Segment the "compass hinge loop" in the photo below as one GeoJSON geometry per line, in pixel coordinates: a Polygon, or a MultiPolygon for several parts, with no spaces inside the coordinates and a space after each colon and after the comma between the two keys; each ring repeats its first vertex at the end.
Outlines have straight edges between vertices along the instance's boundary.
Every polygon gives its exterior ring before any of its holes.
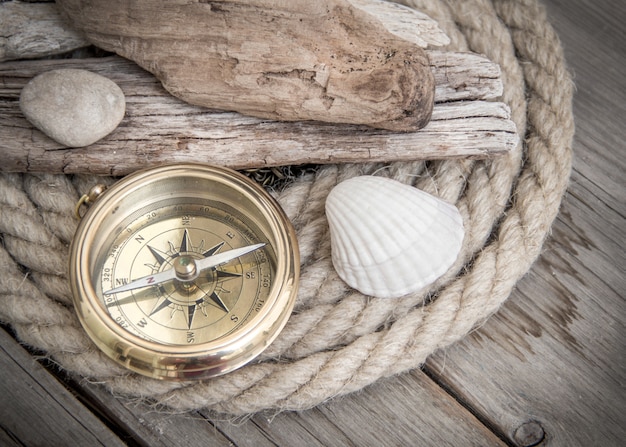
{"type": "Polygon", "coordinates": [[[91,188],[87,194],[85,194],[80,198],[75,207],[74,214],[77,219],[81,219],[83,217],[80,212],[82,205],[91,206],[98,198],[107,188],[107,186],[102,184],[97,184],[91,188]]]}

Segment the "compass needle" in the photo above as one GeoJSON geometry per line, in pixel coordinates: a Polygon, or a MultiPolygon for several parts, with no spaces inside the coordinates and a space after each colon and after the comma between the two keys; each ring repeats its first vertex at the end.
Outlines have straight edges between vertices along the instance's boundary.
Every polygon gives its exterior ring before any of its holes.
{"type": "Polygon", "coordinates": [[[126,284],[109,290],[104,293],[106,294],[114,294],[127,291],[150,286],[157,285],[175,278],[176,274],[174,268],[157,273],[145,276],[135,280],[131,281],[126,284]]]}
{"type": "Polygon", "coordinates": [[[170,280],[177,279],[184,281],[189,281],[195,279],[199,273],[205,270],[228,262],[234,259],[265,246],[265,243],[261,243],[229,250],[222,253],[206,257],[196,261],[191,257],[185,256],[181,256],[176,259],[173,264],[173,268],[154,274],[149,275],[136,279],[118,287],[106,291],[105,294],[113,294],[150,286],[157,285],[170,280]],[[189,277],[186,276],[189,271],[189,277]]]}

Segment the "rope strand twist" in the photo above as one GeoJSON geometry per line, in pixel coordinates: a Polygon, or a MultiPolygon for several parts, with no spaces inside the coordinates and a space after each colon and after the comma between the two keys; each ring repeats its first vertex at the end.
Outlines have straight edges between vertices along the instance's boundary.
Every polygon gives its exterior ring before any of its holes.
{"type": "Polygon", "coordinates": [[[486,161],[465,160],[329,166],[301,178],[276,196],[295,225],[301,247],[302,277],[295,312],[283,332],[258,361],[223,377],[199,383],[165,383],[129,373],[100,353],[81,328],[73,310],[66,271],[67,249],[76,225],[72,217],[76,199],[94,183],[92,178],[80,176],[1,174],[0,183],[0,320],[11,325],[22,342],[45,352],[67,370],[104,384],[114,393],[143,398],[177,411],[205,408],[233,415],[245,415],[263,410],[299,410],[309,408],[334,397],[356,391],[380,379],[419,367],[431,353],[460,339],[495,312],[536,259],[560,205],[571,171],[571,144],[573,136],[572,89],[559,41],[537,0],[405,0],[406,4],[434,17],[451,39],[450,50],[481,52],[501,66],[504,85],[503,101],[511,107],[512,117],[524,141],[508,156],[486,161]],[[428,290],[398,299],[386,300],[366,297],[348,288],[331,268],[328,229],[324,213],[324,201],[332,186],[349,177],[373,173],[384,175],[415,186],[457,205],[464,219],[466,235],[459,261],[428,290]]]}

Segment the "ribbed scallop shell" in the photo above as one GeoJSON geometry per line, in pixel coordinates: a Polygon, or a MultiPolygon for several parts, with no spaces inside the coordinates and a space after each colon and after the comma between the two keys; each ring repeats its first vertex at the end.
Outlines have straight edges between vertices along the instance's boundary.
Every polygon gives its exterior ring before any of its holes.
{"type": "Polygon", "coordinates": [[[336,186],[329,194],[326,203],[326,213],[330,228],[333,265],[339,275],[346,283],[364,294],[384,298],[399,297],[419,290],[435,281],[454,263],[460,250],[464,234],[462,218],[456,207],[416,188],[387,178],[371,176],[362,176],[349,179],[336,186]]]}

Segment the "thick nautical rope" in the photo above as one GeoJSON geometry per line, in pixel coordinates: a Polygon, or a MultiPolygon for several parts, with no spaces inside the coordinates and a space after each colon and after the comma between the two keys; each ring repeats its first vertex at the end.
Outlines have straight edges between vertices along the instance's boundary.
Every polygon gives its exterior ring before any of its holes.
{"type": "Polygon", "coordinates": [[[378,380],[420,366],[431,353],[463,337],[497,310],[540,253],[541,246],[557,213],[569,178],[573,124],[571,102],[572,88],[558,40],[537,0],[414,0],[407,3],[436,19],[451,39],[450,49],[481,52],[500,65],[505,88],[503,99],[511,108],[512,116],[524,141],[508,156],[488,161],[456,161],[328,166],[293,183],[276,195],[296,227],[302,255],[302,279],[295,311],[281,335],[257,362],[225,376],[197,383],[173,383],[151,380],[128,372],[101,354],[81,329],[72,307],[66,271],[68,246],[76,225],[71,216],[76,199],[95,181],[86,176],[2,174],[0,180],[0,320],[11,325],[21,341],[43,352],[70,372],[104,384],[115,393],[144,398],[178,411],[206,408],[236,416],[266,410],[307,409],[336,396],[356,391],[378,380]],[[337,276],[332,267],[324,201],[331,188],[343,179],[367,173],[387,176],[416,186],[459,206],[467,232],[459,261],[427,291],[392,300],[368,298],[347,287],[337,276]]]}

